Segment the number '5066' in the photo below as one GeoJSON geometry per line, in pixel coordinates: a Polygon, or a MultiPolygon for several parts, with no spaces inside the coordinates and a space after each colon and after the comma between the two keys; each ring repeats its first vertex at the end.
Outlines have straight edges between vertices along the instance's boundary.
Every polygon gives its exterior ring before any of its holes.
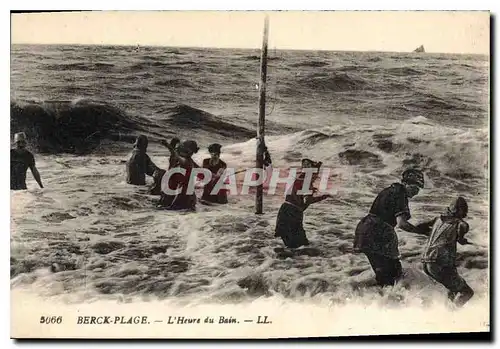
{"type": "Polygon", "coordinates": [[[62,322],[62,316],[41,316],[40,319],[40,323],[43,324],[61,324],[62,322]]]}

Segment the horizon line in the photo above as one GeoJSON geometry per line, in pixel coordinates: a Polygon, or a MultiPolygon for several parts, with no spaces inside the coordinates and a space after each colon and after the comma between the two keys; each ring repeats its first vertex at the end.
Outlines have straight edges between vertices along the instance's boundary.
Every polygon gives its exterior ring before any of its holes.
{"type": "MultiPolygon", "coordinates": [[[[129,47],[133,48],[142,47],[149,48],[153,47],[156,48],[160,47],[167,48],[198,49],[209,49],[232,50],[244,50],[261,51],[261,48],[239,47],[227,47],[205,46],[185,46],[181,45],[173,46],[165,44],[148,44],[142,45],[138,44],[136,45],[120,43],[122,44],[106,43],[107,44],[72,43],[31,43],[27,42],[15,43],[10,42],[10,46],[19,45],[48,46],[97,46],[104,47],[108,46],[115,47],[129,47]]],[[[431,54],[469,55],[484,56],[491,56],[491,52],[486,53],[452,52],[427,51],[423,52],[405,51],[394,51],[390,50],[386,51],[380,50],[366,50],[344,49],[339,49],[335,50],[329,49],[317,49],[295,48],[273,48],[269,47],[267,51],[304,51],[337,52],[361,52],[384,53],[412,53],[420,55],[431,54]]],[[[425,48],[425,44],[422,44],[425,48]]]]}

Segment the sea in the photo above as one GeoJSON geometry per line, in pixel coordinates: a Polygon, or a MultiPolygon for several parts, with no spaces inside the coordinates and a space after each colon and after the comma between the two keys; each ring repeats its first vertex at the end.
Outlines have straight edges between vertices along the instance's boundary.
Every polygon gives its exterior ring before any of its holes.
{"type": "Polygon", "coordinates": [[[128,185],[125,181],[125,165],[137,134],[149,136],[148,154],[157,166],[167,168],[169,153],[158,141],[174,137],[196,140],[201,150],[192,158],[199,163],[208,155],[207,146],[212,143],[223,144],[221,159],[236,170],[255,167],[256,139],[259,106],[260,50],[165,47],[58,45],[11,45],[11,135],[22,130],[27,136],[45,187],[40,189],[29,172],[27,178],[28,190],[11,192],[11,293],[27,301],[40,299],[63,306],[98,304],[103,306],[136,305],[152,310],[213,305],[234,309],[263,309],[276,318],[283,314],[312,322],[314,312],[337,326],[322,328],[328,334],[461,330],[489,327],[489,115],[490,57],[481,55],[389,52],[308,51],[268,49],[265,139],[275,168],[299,167],[302,157],[320,161],[330,170],[332,198],[310,206],[305,213],[304,227],[315,254],[279,255],[274,250],[284,245],[274,234],[274,226],[283,195],[263,195],[263,215],[255,215],[253,195],[232,195],[227,206],[198,206],[195,213],[156,210],[156,197],[147,194],[147,188],[128,185]],[[427,238],[397,230],[405,278],[395,287],[382,290],[375,286],[374,275],[366,256],[352,253],[354,230],[380,190],[399,180],[403,170],[414,166],[425,171],[426,186],[410,203],[413,223],[439,216],[459,194],[469,202],[470,245],[458,247],[457,270],[475,291],[474,299],[462,309],[450,309],[445,289],[423,274],[420,259],[427,238]],[[389,321],[380,321],[380,312],[391,311],[389,321]],[[353,322],[338,321],[338,315],[353,322]]]}

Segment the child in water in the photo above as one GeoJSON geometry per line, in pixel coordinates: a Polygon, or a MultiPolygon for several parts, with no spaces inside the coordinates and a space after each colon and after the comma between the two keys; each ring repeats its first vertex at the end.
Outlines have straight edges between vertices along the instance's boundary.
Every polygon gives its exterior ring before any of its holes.
{"type": "Polygon", "coordinates": [[[468,212],[468,206],[466,200],[462,197],[457,197],[447,209],[445,213],[429,222],[420,224],[416,226],[429,236],[423,255],[422,260],[425,273],[433,279],[445,286],[448,290],[448,297],[452,302],[458,306],[462,306],[472,298],[474,294],[472,289],[458,273],[456,266],[457,243],[462,245],[471,244],[464,236],[469,230],[469,225],[464,220],[468,212]]]}

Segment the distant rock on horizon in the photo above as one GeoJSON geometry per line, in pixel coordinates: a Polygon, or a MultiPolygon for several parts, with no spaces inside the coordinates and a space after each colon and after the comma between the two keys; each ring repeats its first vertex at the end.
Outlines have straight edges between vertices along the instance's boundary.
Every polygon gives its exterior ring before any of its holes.
{"type": "Polygon", "coordinates": [[[412,52],[425,52],[424,46],[422,45],[418,47],[412,52]]]}

